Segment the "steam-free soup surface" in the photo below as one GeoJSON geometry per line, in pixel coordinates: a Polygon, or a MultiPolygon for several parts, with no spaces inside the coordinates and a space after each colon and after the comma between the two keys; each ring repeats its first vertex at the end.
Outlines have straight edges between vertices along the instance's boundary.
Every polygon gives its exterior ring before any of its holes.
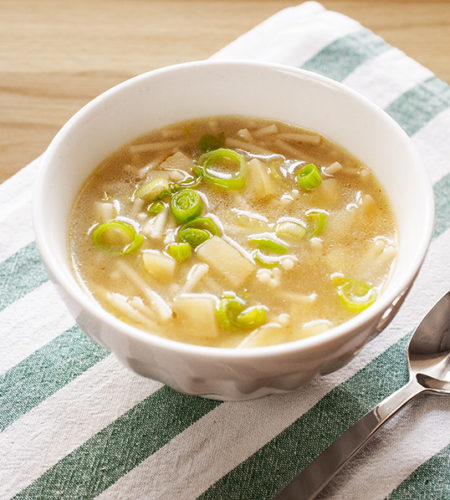
{"type": "Polygon", "coordinates": [[[319,135],[278,122],[242,117],[214,117],[183,122],[151,132],[124,146],[101,163],[82,188],[74,204],[69,225],[69,248],[75,273],[83,287],[107,310],[122,320],[148,332],[182,342],[212,346],[246,348],[282,343],[318,334],[349,319],[365,309],[378,299],[389,278],[396,257],[397,229],[387,197],[369,169],[341,147],[319,135]]]}

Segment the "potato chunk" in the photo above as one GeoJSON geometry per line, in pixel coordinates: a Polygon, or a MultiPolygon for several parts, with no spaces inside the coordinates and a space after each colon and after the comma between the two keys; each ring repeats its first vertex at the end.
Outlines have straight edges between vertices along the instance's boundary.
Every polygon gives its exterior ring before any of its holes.
{"type": "Polygon", "coordinates": [[[177,152],[172,155],[168,157],[165,161],[161,163],[160,168],[163,169],[173,169],[182,170],[190,173],[195,165],[192,160],[184,154],[180,152],[177,152]]]}
{"type": "Polygon", "coordinates": [[[254,330],[246,337],[243,340],[238,346],[238,348],[243,348],[258,347],[276,344],[279,343],[283,343],[289,340],[289,330],[278,323],[269,323],[254,330]]]}
{"type": "Polygon", "coordinates": [[[341,202],[342,198],[341,188],[339,183],[336,179],[332,178],[324,179],[316,191],[316,195],[321,198],[320,203],[326,203],[329,207],[334,207],[338,206],[341,202]]]}
{"type": "Polygon", "coordinates": [[[213,299],[204,296],[200,294],[186,294],[175,298],[173,304],[173,310],[176,315],[176,320],[179,324],[180,329],[188,335],[198,338],[213,337],[217,337],[218,333],[216,321],[215,306],[213,299]]]}
{"type": "Polygon", "coordinates": [[[158,280],[165,280],[173,278],[175,272],[176,262],[173,258],[158,251],[149,250],[151,251],[144,251],[142,254],[143,264],[145,269],[149,274],[152,277],[158,280]]]}
{"type": "Polygon", "coordinates": [[[95,208],[95,212],[96,218],[100,223],[104,223],[109,221],[113,219],[117,214],[116,210],[112,202],[108,202],[98,201],[94,204],[95,208]]]}
{"type": "Polygon", "coordinates": [[[274,194],[275,190],[274,184],[267,171],[267,168],[261,160],[255,158],[248,162],[249,169],[247,179],[247,187],[252,196],[257,199],[261,199],[274,194]]]}
{"type": "Polygon", "coordinates": [[[197,253],[199,259],[207,263],[211,269],[227,280],[233,287],[237,287],[241,286],[255,269],[254,264],[243,256],[237,249],[220,237],[214,236],[199,247],[197,253]]]}
{"type": "Polygon", "coordinates": [[[144,226],[142,230],[143,234],[149,238],[154,240],[158,240],[162,238],[166,229],[167,222],[168,218],[168,209],[164,207],[164,210],[154,217],[148,220],[144,226]]]}

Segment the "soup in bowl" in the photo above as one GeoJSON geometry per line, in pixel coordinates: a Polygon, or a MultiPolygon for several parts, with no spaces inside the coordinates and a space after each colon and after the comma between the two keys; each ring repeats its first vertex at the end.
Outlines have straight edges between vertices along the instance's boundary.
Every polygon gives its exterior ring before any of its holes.
{"type": "Polygon", "coordinates": [[[122,362],[138,373],[162,381],[183,392],[221,399],[246,399],[295,388],[318,373],[327,373],[345,364],[367,340],[387,325],[406,295],[420,267],[432,234],[433,206],[431,189],[409,138],[383,111],[352,91],[321,76],[283,66],[230,62],[198,62],[166,68],[135,77],[100,96],[75,115],[54,139],[43,159],[35,196],[35,225],[39,249],[54,281],[82,329],[96,341],[112,350],[122,362]]]}
{"type": "Polygon", "coordinates": [[[154,334],[182,342],[219,347],[251,348],[289,342],[324,332],[365,310],[383,293],[394,267],[398,237],[395,219],[387,196],[369,169],[346,151],[318,134],[278,122],[235,116],[196,119],[164,127],[125,145],[102,162],[83,186],[73,206],[69,223],[68,245],[76,276],[100,304],[123,321],[154,334]]]}

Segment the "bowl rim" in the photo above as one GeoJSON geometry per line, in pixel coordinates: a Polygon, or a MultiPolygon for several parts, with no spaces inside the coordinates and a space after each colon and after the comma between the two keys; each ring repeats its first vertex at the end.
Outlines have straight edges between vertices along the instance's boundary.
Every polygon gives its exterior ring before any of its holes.
{"type": "MultiPolygon", "coordinates": [[[[62,127],[55,136],[41,158],[33,195],[33,222],[37,245],[43,260],[52,277],[82,310],[86,310],[105,325],[119,331],[123,335],[157,348],[180,354],[219,359],[268,358],[312,350],[341,338],[351,335],[354,331],[362,329],[376,318],[384,315],[397,298],[407,291],[421,267],[430,243],[434,224],[434,199],[432,187],[426,170],[419,167],[421,163],[420,157],[407,133],[382,108],[354,90],[325,76],[306,70],[283,64],[261,62],[246,60],[203,60],[171,65],[145,72],[124,81],[105,91],[90,101],[74,114],[62,127]],[[264,71],[287,73],[292,76],[309,80],[330,86],[348,95],[360,105],[368,107],[377,114],[403,139],[403,143],[415,160],[412,167],[421,184],[426,204],[423,208],[424,216],[428,223],[425,227],[415,249],[414,259],[408,263],[408,273],[401,281],[388,287],[374,304],[349,320],[317,335],[273,345],[238,349],[191,344],[169,339],[133,326],[120,320],[106,310],[83,290],[71,269],[72,280],[68,279],[52,257],[52,251],[45,237],[45,226],[42,215],[43,204],[47,191],[45,187],[52,158],[70,134],[71,130],[89,113],[104,101],[127,88],[145,80],[169,73],[190,70],[205,66],[213,68],[257,68],[264,71]]],[[[70,258],[66,255],[67,265],[70,269],[70,258]]]]}

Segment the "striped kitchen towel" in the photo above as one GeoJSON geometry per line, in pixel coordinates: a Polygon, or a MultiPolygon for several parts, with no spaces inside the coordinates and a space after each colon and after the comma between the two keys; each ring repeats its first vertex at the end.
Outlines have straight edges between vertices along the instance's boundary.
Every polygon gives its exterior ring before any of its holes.
{"type": "MultiPolygon", "coordinates": [[[[431,306],[450,288],[450,87],[407,56],[349,18],[327,10],[313,1],[281,11],[213,56],[217,59],[249,59],[289,64],[315,71],[345,83],[385,109],[410,135],[421,155],[434,187],[437,217],[431,248],[413,289],[393,323],[366,347],[350,364],[333,374],[316,379],[294,393],[238,403],[212,401],[180,394],[160,383],[138,377],[121,366],[109,352],[90,341],[73,322],[52,286],[37,252],[31,224],[31,192],[38,164],[34,162],[0,187],[0,319],[0,498],[101,498],[222,499],[270,499],[330,443],[382,399],[407,381],[405,350],[411,332],[431,306]]],[[[439,499],[450,498],[450,397],[425,396],[406,407],[383,428],[328,487],[324,496],[334,499],[439,499]]]]}

